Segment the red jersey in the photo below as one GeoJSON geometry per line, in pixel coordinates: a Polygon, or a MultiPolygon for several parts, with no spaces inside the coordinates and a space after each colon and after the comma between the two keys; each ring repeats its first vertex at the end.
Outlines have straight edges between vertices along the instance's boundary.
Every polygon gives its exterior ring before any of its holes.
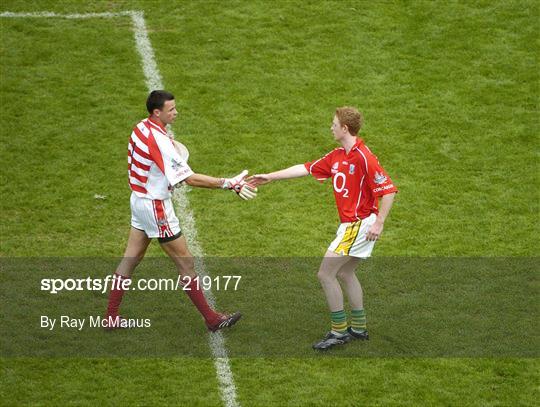
{"type": "Polygon", "coordinates": [[[378,214],[378,198],[386,194],[397,192],[397,189],[390,178],[380,164],[377,158],[364,143],[362,139],[357,138],[355,144],[348,154],[343,147],[337,148],[316,161],[304,163],[304,165],[311,175],[321,182],[326,179],[332,178],[335,199],[341,222],[354,222],[366,218],[372,213],[378,214]]]}

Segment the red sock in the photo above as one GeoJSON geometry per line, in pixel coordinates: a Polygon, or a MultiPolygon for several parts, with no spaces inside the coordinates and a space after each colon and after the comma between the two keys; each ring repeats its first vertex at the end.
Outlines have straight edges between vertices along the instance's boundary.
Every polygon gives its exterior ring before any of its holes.
{"type": "Polygon", "coordinates": [[[107,317],[111,316],[115,319],[118,315],[119,309],[122,299],[124,292],[121,282],[125,280],[130,280],[130,277],[125,277],[115,273],[112,287],[109,294],[109,299],[107,311],[107,317]]]}
{"type": "Polygon", "coordinates": [[[207,323],[213,323],[218,318],[218,314],[210,307],[203,292],[200,287],[196,279],[192,279],[189,283],[184,286],[184,290],[204,318],[207,323]]]}

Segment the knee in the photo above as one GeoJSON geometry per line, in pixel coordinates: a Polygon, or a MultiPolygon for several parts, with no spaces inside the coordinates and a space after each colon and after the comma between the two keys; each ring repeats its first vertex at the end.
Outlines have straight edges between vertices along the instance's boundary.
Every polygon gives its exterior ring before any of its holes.
{"type": "Polygon", "coordinates": [[[330,282],[336,278],[327,270],[325,269],[320,269],[317,274],[317,277],[321,283],[322,284],[326,284],[330,282]]]}
{"type": "Polygon", "coordinates": [[[336,276],[339,281],[341,282],[345,282],[346,280],[346,273],[342,272],[344,271],[339,271],[336,276]]]}
{"type": "Polygon", "coordinates": [[[146,247],[135,247],[132,245],[128,245],[124,253],[124,257],[125,259],[129,259],[130,263],[132,263],[136,265],[140,263],[144,257],[146,251],[146,247]]]}

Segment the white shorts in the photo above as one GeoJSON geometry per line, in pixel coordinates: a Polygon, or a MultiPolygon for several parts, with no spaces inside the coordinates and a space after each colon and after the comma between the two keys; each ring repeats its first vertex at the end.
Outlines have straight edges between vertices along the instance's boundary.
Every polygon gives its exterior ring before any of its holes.
{"type": "Polygon", "coordinates": [[[361,221],[342,223],[337,230],[336,237],[327,249],[338,254],[361,258],[365,258],[370,257],[376,241],[367,241],[366,236],[369,229],[374,223],[377,217],[374,213],[361,221]]]}
{"type": "Polygon", "coordinates": [[[149,238],[158,238],[168,240],[171,238],[180,236],[181,232],[178,218],[176,217],[171,199],[159,200],[155,200],[139,197],[133,192],[130,199],[131,209],[131,226],[137,229],[144,231],[149,238]]]}

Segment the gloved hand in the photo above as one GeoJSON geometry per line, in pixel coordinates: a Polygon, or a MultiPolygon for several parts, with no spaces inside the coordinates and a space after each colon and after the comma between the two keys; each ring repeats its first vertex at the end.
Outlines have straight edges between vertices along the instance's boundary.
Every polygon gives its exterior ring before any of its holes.
{"type": "Polygon", "coordinates": [[[257,188],[254,186],[244,181],[244,179],[248,173],[248,170],[245,170],[236,176],[232,178],[227,178],[223,180],[222,188],[231,190],[237,193],[241,199],[247,200],[255,198],[257,194],[257,188]]]}

